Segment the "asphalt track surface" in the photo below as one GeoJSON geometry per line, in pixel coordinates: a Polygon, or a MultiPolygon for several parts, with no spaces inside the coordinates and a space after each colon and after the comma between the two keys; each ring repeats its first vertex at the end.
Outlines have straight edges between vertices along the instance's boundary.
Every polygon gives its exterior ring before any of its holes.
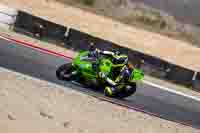
{"type": "MultiPolygon", "coordinates": [[[[130,97],[125,100],[117,100],[111,99],[118,102],[132,107],[136,109],[143,110],[149,114],[156,115],[162,118],[180,123],[183,123],[187,125],[191,125],[192,127],[200,129],[200,103],[197,101],[178,95],[144,84],[140,84],[138,88],[136,94],[130,97]]],[[[85,93],[103,97],[103,95],[97,92],[78,86],[72,84],[68,82],[59,81],[56,77],[55,72],[58,67],[63,64],[70,61],[65,58],[49,54],[46,54],[36,50],[15,43],[10,41],[6,40],[0,38],[0,67],[2,67],[18,72],[34,77],[51,82],[64,86],[69,87],[78,91],[85,93]]]]}

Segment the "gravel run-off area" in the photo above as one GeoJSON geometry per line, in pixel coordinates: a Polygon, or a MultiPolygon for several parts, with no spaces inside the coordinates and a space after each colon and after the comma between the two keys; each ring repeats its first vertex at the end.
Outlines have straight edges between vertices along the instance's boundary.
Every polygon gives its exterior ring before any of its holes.
{"type": "Polygon", "coordinates": [[[175,123],[164,120],[145,114],[132,110],[127,109],[110,103],[104,102],[85,94],[76,91],[66,87],[64,87],[24,75],[2,68],[0,68],[0,102],[1,100],[0,109],[0,128],[1,132],[8,133],[33,133],[37,132],[46,133],[60,133],[64,132],[77,133],[104,133],[111,132],[120,133],[124,132],[147,133],[155,133],[159,132],[166,133],[199,133],[199,130],[188,127],[175,123]]]}

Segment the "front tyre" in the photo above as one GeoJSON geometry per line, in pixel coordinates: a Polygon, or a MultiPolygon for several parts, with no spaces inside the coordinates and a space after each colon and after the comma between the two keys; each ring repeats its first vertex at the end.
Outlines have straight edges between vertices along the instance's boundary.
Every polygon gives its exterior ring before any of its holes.
{"type": "Polygon", "coordinates": [[[56,71],[56,75],[59,80],[64,80],[68,81],[71,80],[72,65],[71,63],[67,63],[69,64],[65,64],[59,67],[56,71]]]}
{"type": "Polygon", "coordinates": [[[137,86],[136,83],[133,83],[127,86],[126,87],[125,91],[126,91],[127,96],[129,96],[133,95],[136,91],[137,86]]]}
{"type": "Polygon", "coordinates": [[[131,84],[126,86],[124,89],[124,92],[123,90],[120,94],[119,92],[118,98],[122,99],[128,97],[132,95],[136,92],[137,85],[135,83],[131,83],[131,84]]]}

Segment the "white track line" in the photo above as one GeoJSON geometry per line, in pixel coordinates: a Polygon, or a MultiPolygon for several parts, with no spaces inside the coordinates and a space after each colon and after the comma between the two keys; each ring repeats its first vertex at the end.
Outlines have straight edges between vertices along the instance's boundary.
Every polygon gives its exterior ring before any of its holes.
{"type": "Polygon", "coordinates": [[[186,94],[182,92],[171,89],[168,88],[157,84],[153,83],[149,81],[144,80],[143,83],[144,83],[151,86],[164,90],[172,93],[186,97],[196,101],[200,102],[200,98],[198,97],[193,96],[186,94]]]}

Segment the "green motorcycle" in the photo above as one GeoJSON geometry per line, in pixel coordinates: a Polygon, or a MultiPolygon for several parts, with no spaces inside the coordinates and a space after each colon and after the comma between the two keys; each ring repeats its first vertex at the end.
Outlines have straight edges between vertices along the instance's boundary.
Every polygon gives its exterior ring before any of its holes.
{"type": "Polygon", "coordinates": [[[135,68],[129,71],[131,72],[130,76],[119,83],[117,85],[115,89],[110,88],[106,81],[98,76],[98,72],[102,72],[108,77],[112,79],[114,78],[113,70],[116,66],[113,64],[111,58],[106,57],[104,56],[100,56],[97,60],[93,59],[89,59],[85,60],[83,58],[89,54],[89,51],[80,51],[76,56],[71,63],[65,64],[59,67],[56,72],[56,75],[59,80],[73,81],[77,81],[79,83],[86,86],[93,87],[103,90],[105,95],[110,97],[121,98],[125,98],[129,96],[130,96],[136,92],[136,83],[142,80],[144,76],[143,72],[140,70],[135,68]]]}

